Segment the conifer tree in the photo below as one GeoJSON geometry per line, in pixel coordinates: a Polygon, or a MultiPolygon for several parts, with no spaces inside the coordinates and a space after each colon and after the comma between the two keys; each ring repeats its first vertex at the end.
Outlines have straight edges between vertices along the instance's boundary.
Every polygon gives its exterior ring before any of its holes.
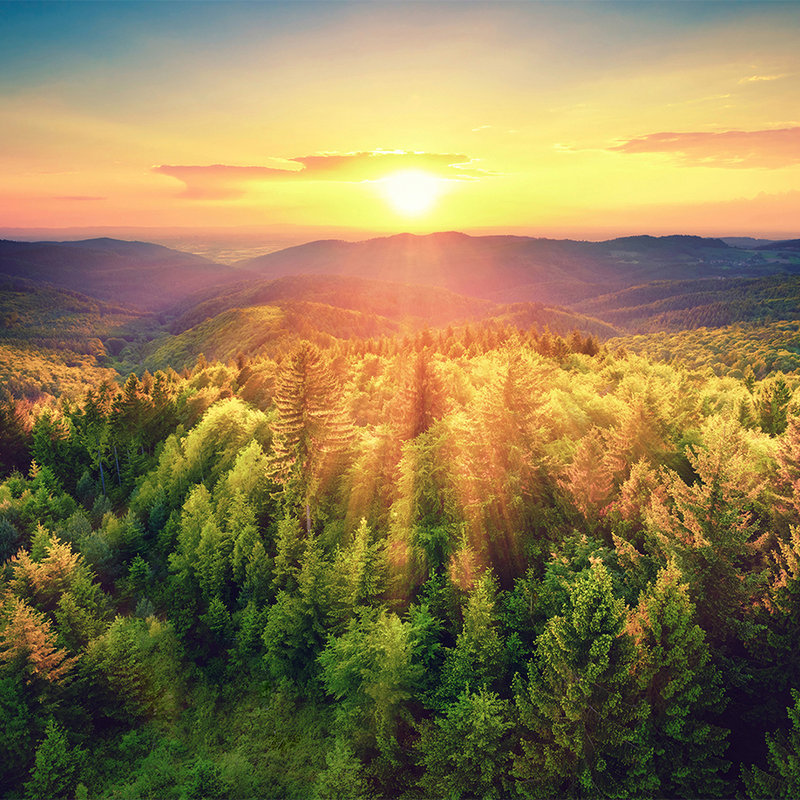
{"type": "Polygon", "coordinates": [[[615,597],[610,574],[602,564],[596,563],[575,578],[563,613],[550,619],[537,641],[535,659],[530,664],[528,684],[516,681],[516,703],[523,731],[522,750],[514,762],[518,789],[524,796],[539,797],[569,796],[588,797],[622,797],[628,794],[628,772],[637,755],[632,747],[638,723],[646,708],[635,700],[631,668],[635,655],[631,638],[624,632],[626,609],[623,601],[615,597]]]}
{"type": "Polygon", "coordinates": [[[639,731],[639,745],[643,752],[651,752],[651,757],[637,766],[642,782],[639,791],[669,797],[717,797],[726,794],[722,776],[728,764],[721,757],[725,750],[728,731],[713,724],[713,718],[723,710],[726,702],[718,672],[710,663],[710,654],[704,632],[694,621],[694,607],[689,598],[688,589],[673,562],[658,574],[655,584],[640,596],[638,607],[632,612],[628,628],[636,643],[636,660],[634,670],[637,686],[650,710],[639,731]]]}
{"type": "Polygon", "coordinates": [[[774,490],[775,498],[775,507],[779,521],[784,528],[788,523],[795,524],[800,524],[800,417],[795,416],[788,422],[788,427],[782,437],[776,457],[778,468],[778,472],[774,490]]]}
{"type": "Polygon", "coordinates": [[[769,798],[777,800],[793,800],[800,796],[800,693],[792,690],[794,705],[786,710],[792,726],[787,734],[766,734],[766,740],[769,771],[762,770],[755,766],[748,768],[743,767],[741,771],[747,795],[754,800],[769,798]]]}
{"type": "Polygon", "coordinates": [[[800,685],[800,527],[792,526],[789,541],[777,540],[778,547],[772,554],[775,564],[775,571],[767,598],[767,607],[770,613],[766,637],[767,651],[763,654],[767,663],[768,682],[774,694],[780,692],[787,694],[789,689],[800,685]]]}
{"type": "Polygon", "coordinates": [[[792,392],[782,374],[778,374],[768,383],[762,384],[756,403],[756,411],[759,417],[759,424],[762,430],[772,436],[780,435],[786,430],[789,405],[792,397],[792,392]]]}
{"type": "Polygon", "coordinates": [[[736,638],[748,635],[743,612],[760,590],[758,573],[749,566],[758,555],[761,540],[752,510],[753,504],[763,491],[763,480],[752,470],[740,431],[728,420],[716,420],[708,427],[708,448],[686,454],[700,480],[688,486],[674,471],[663,471],[665,493],[654,492],[648,511],[648,523],[653,549],[667,562],[673,557],[689,586],[697,612],[697,620],[714,645],[730,645],[736,638]]]}
{"type": "Polygon", "coordinates": [[[433,353],[429,348],[425,348],[412,356],[409,370],[407,356],[401,362],[401,368],[407,369],[400,391],[394,401],[392,411],[392,420],[401,440],[413,439],[429,430],[435,421],[445,413],[447,400],[443,385],[433,358],[433,353]]]}
{"type": "Polygon", "coordinates": [[[453,649],[448,652],[442,669],[441,690],[442,697],[454,699],[467,689],[472,691],[501,684],[504,672],[504,644],[499,633],[499,619],[496,609],[497,585],[490,572],[486,572],[476,582],[469,595],[464,612],[464,624],[453,649]]]}
{"type": "Polygon", "coordinates": [[[41,800],[41,798],[63,798],[74,797],[73,793],[85,760],[86,753],[79,748],[69,746],[66,733],[52,718],[45,728],[45,737],[36,749],[35,764],[31,778],[25,785],[26,795],[33,800],[41,800]]]}
{"type": "Polygon", "coordinates": [[[458,799],[464,797],[499,798],[508,797],[513,786],[510,776],[512,749],[510,731],[513,727],[510,703],[484,687],[476,692],[464,691],[455,702],[447,706],[443,715],[420,725],[420,737],[415,747],[425,771],[418,783],[427,796],[458,799]]]}
{"type": "Polygon", "coordinates": [[[575,504],[587,520],[594,521],[603,513],[610,498],[613,485],[611,471],[606,462],[607,445],[598,429],[592,429],[578,444],[573,461],[566,470],[561,483],[575,504]]]}
{"type": "Polygon", "coordinates": [[[22,471],[27,469],[31,456],[31,447],[33,443],[30,424],[25,411],[23,404],[11,396],[9,392],[3,387],[0,391],[0,478],[16,469],[22,471]]]}
{"type": "Polygon", "coordinates": [[[38,679],[51,683],[58,683],[63,680],[76,663],[78,657],[69,657],[65,649],[56,647],[56,636],[49,621],[45,616],[35,611],[23,601],[11,595],[0,608],[0,662],[10,662],[21,666],[28,682],[38,679]]]}
{"type": "Polygon", "coordinates": [[[278,376],[274,399],[277,410],[277,420],[273,427],[273,455],[271,475],[283,487],[287,510],[303,509],[307,533],[311,532],[312,516],[311,507],[319,492],[332,477],[336,463],[348,450],[352,436],[352,429],[343,409],[340,391],[324,356],[317,347],[304,341],[292,354],[278,376]]]}
{"type": "Polygon", "coordinates": [[[365,741],[366,746],[377,746],[382,753],[391,759],[398,758],[398,730],[401,722],[408,717],[407,704],[412,698],[421,676],[420,667],[415,658],[416,643],[413,625],[384,610],[377,613],[369,609],[352,621],[346,631],[339,636],[330,637],[324,650],[319,657],[323,680],[328,693],[340,701],[337,715],[341,723],[365,741]]]}

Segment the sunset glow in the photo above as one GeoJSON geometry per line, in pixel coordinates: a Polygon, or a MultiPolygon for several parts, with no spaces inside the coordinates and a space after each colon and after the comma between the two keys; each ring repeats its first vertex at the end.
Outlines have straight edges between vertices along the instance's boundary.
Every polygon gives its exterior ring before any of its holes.
{"type": "Polygon", "coordinates": [[[800,234],[800,48],[800,6],[795,3],[418,3],[359,3],[2,3],[4,23],[0,31],[1,227],[129,226],[298,226],[319,231],[501,231],[554,236],[676,232],[725,235],[767,233],[800,234]]]}
{"type": "Polygon", "coordinates": [[[394,173],[379,181],[381,192],[392,208],[401,215],[414,216],[424,215],[434,207],[444,187],[444,181],[424,172],[417,170],[407,170],[394,173]]]}

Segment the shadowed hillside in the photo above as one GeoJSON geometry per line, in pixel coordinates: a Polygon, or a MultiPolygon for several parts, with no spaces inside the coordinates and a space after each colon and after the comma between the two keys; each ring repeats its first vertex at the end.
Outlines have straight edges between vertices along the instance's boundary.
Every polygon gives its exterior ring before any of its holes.
{"type": "Polygon", "coordinates": [[[127,242],[111,239],[94,239],[78,242],[26,242],[0,241],[0,273],[51,284],[142,310],[162,310],[194,291],[240,277],[241,273],[198,256],[149,243],[127,242]]]}

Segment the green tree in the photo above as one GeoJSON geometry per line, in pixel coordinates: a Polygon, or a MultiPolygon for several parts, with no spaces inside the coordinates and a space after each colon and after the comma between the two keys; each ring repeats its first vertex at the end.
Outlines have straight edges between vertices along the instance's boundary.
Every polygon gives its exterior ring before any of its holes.
{"type": "Polygon", "coordinates": [[[790,524],[800,524],[800,417],[792,417],[782,437],[776,456],[778,468],[774,490],[774,507],[779,521],[784,529],[790,524]]]}
{"type": "Polygon", "coordinates": [[[436,364],[430,349],[426,348],[410,357],[411,363],[409,368],[408,355],[401,360],[400,366],[406,373],[394,402],[391,413],[392,421],[402,440],[413,439],[429,430],[435,421],[443,416],[447,408],[447,396],[436,364]]]}
{"type": "Polygon", "coordinates": [[[650,548],[667,564],[673,558],[690,587],[691,598],[696,607],[697,620],[715,647],[727,648],[751,636],[753,601],[760,595],[762,578],[756,568],[761,531],[758,526],[757,502],[764,490],[764,479],[753,470],[751,457],[741,431],[731,420],[714,419],[709,425],[706,434],[707,447],[686,454],[698,478],[691,486],[670,469],[663,472],[663,491],[653,493],[647,515],[650,548]]]}
{"type": "Polygon", "coordinates": [[[464,691],[455,702],[447,706],[443,716],[420,724],[420,736],[414,747],[425,770],[418,784],[426,796],[459,799],[463,797],[500,798],[509,796],[513,787],[510,775],[512,756],[512,739],[510,733],[513,726],[510,703],[484,687],[477,692],[464,691]]]}
{"type": "Polygon", "coordinates": [[[370,795],[364,775],[363,765],[357,757],[348,743],[341,737],[336,737],[333,745],[326,755],[326,768],[319,773],[314,784],[312,795],[313,800],[338,800],[345,797],[351,800],[366,800],[370,795]]]}
{"type": "Polygon", "coordinates": [[[505,648],[499,632],[499,618],[496,608],[497,585],[493,577],[488,571],[477,580],[468,597],[464,611],[463,629],[459,634],[454,648],[448,651],[442,670],[441,683],[441,693],[444,698],[453,699],[463,694],[468,688],[474,691],[492,686],[496,687],[503,683],[505,668],[505,648]]]}
{"type": "Polygon", "coordinates": [[[270,672],[275,679],[284,678],[303,686],[308,684],[317,674],[316,658],[323,647],[328,630],[333,626],[339,611],[335,604],[331,584],[331,566],[323,556],[318,539],[313,534],[305,540],[305,548],[297,578],[296,588],[280,590],[273,605],[269,607],[263,638],[266,651],[264,658],[270,672]]]}
{"type": "Polygon", "coordinates": [[[530,664],[528,684],[516,681],[516,702],[523,733],[520,753],[514,762],[518,791],[527,796],[623,797],[628,794],[628,772],[636,757],[633,747],[637,724],[647,709],[636,701],[631,670],[635,655],[632,639],[625,633],[626,607],[622,600],[615,597],[610,574],[602,564],[597,563],[576,577],[562,614],[552,618],[537,640],[535,658],[530,664]]]}
{"type": "Polygon", "coordinates": [[[341,724],[354,733],[366,738],[365,745],[376,745],[383,755],[394,761],[399,758],[398,734],[401,722],[410,722],[407,705],[412,699],[420,677],[420,668],[414,657],[416,643],[412,624],[401,620],[397,615],[383,610],[379,612],[365,611],[351,623],[342,635],[330,638],[319,658],[325,688],[339,703],[337,713],[341,724]]]}
{"type": "Polygon", "coordinates": [[[728,766],[722,757],[726,748],[728,731],[713,724],[714,717],[725,709],[726,700],[718,672],[710,663],[710,654],[704,633],[694,620],[694,607],[689,598],[687,586],[674,563],[659,572],[656,582],[640,597],[638,606],[632,614],[628,629],[634,637],[637,655],[634,670],[638,688],[650,711],[640,728],[639,743],[643,751],[652,752],[651,759],[636,766],[643,780],[640,791],[670,797],[717,797],[729,794],[722,777],[728,766]]]}
{"type": "Polygon", "coordinates": [[[69,746],[65,730],[52,719],[45,728],[45,737],[36,749],[35,763],[30,780],[25,783],[26,795],[33,800],[40,800],[44,798],[63,798],[72,797],[85,760],[85,752],[79,748],[69,746]]]}
{"type": "Polygon", "coordinates": [[[792,690],[794,705],[786,710],[792,727],[787,734],[766,734],[766,741],[769,772],[762,770],[755,766],[742,768],[741,773],[745,786],[747,796],[756,800],[764,798],[780,798],[780,800],[792,800],[800,796],[800,693],[792,690]]]}
{"type": "Polygon", "coordinates": [[[782,374],[778,374],[768,383],[762,384],[756,403],[756,409],[759,419],[759,424],[762,430],[772,436],[780,435],[786,430],[789,405],[792,398],[792,391],[787,384],[782,374]]]}

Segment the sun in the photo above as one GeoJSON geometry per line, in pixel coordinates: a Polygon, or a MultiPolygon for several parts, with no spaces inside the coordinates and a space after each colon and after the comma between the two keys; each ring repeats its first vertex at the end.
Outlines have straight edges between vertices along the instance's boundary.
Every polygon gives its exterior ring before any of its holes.
{"type": "Polygon", "coordinates": [[[408,216],[420,216],[429,212],[436,204],[444,189],[445,181],[421,170],[403,170],[391,174],[377,182],[381,194],[396,212],[408,216]]]}

